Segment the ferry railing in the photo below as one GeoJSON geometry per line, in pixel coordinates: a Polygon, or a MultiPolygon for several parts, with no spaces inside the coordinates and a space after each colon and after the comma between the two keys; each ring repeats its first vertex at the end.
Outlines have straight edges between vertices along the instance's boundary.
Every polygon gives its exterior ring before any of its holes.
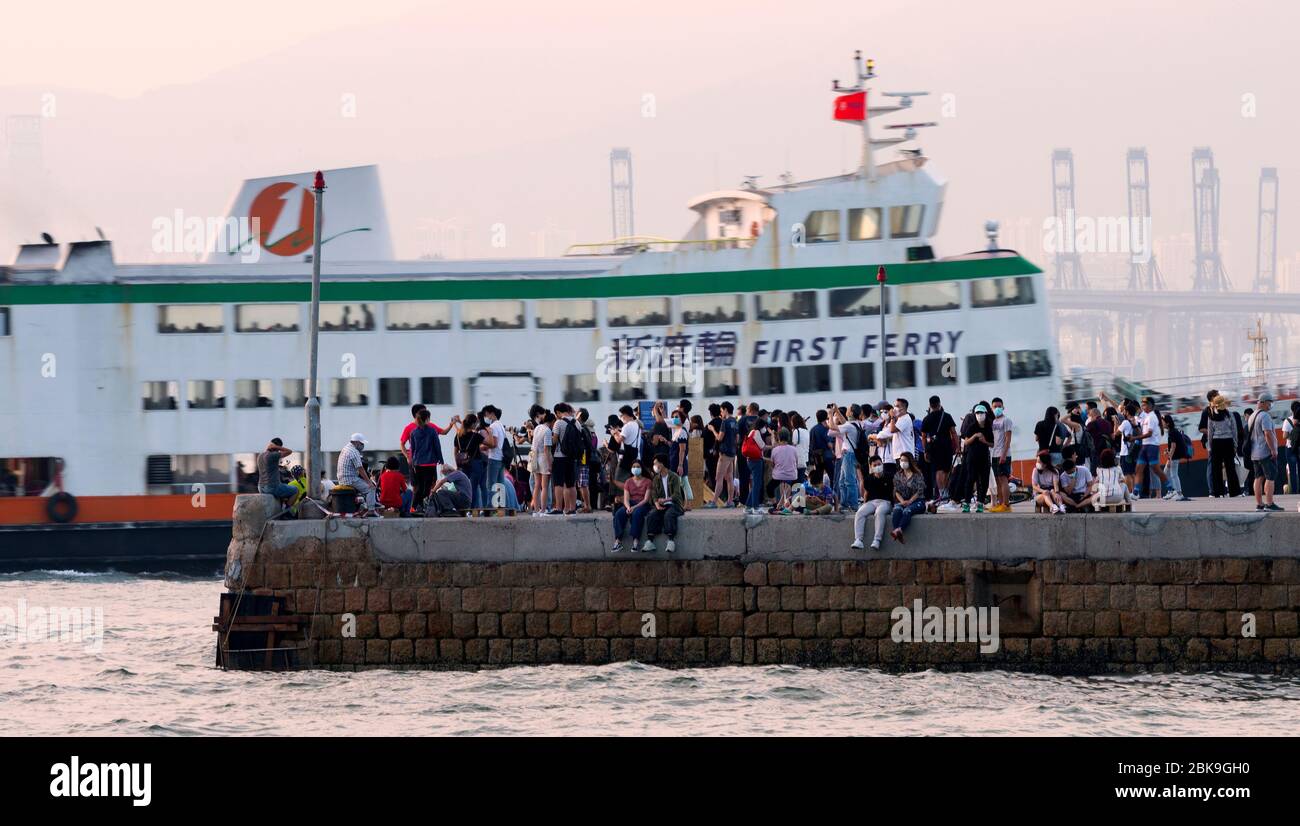
{"type": "Polygon", "coordinates": [[[574,244],[566,249],[565,256],[629,255],[644,252],[670,252],[683,249],[692,250],[706,250],[745,249],[751,247],[758,238],[755,237],[693,240],[673,240],[654,238],[626,238],[596,243],[574,244]]]}

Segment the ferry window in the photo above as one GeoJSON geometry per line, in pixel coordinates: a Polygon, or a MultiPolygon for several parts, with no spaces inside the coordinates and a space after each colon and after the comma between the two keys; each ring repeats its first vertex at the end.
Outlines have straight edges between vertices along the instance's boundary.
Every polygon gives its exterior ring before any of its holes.
{"type": "Polygon", "coordinates": [[[971,283],[971,305],[976,308],[1033,304],[1034,298],[1032,278],[1027,276],[1018,277],[974,280],[971,283]]]}
{"type": "Polygon", "coordinates": [[[295,304],[254,304],[254,305],[236,305],[236,332],[296,332],[299,328],[299,306],[295,304]]]}
{"type": "Polygon", "coordinates": [[[595,302],[590,300],[538,300],[536,304],[536,321],[538,329],[585,328],[595,327],[595,302]]]}
{"type": "Polygon", "coordinates": [[[764,321],[817,318],[816,291],[776,291],[756,294],[757,319],[764,321]]]}
{"type": "Polygon", "coordinates": [[[996,354],[967,356],[966,383],[971,384],[991,382],[998,380],[998,358],[996,354]]]}
{"type": "MultiPolygon", "coordinates": [[[[657,386],[657,394],[660,398],[676,400],[687,398],[693,398],[695,394],[695,385],[691,383],[671,382],[660,381],[657,386]]],[[[680,379],[683,375],[683,371],[676,371],[676,378],[680,379]]],[[[671,369],[664,372],[671,374],[671,369]]]]}
{"type": "Polygon", "coordinates": [[[375,327],[375,316],[369,304],[361,303],[321,303],[320,308],[319,330],[328,332],[343,331],[373,331],[375,327]]]}
{"type": "Polygon", "coordinates": [[[924,210],[923,205],[908,205],[890,207],[890,234],[892,238],[914,238],[920,235],[924,210]]]}
{"type": "Polygon", "coordinates": [[[825,364],[803,365],[795,367],[795,393],[822,393],[829,392],[831,388],[830,371],[830,366],[825,364]]]}
{"type": "Polygon", "coordinates": [[[599,384],[594,374],[565,375],[564,400],[568,402],[599,402],[599,384]]]}
{"type": "Polygon", "coordinates": [[[886,386],[890,391],[904,388],[911,388],[916,386],[916,362],[911,360],[903,361],[887,361],[886,366],[886,386]]]}
{"type": "Polygon", "coordinates": [[[235,381],[235,408],[269,408],[273,406],[271,381],[262,379],[244,379],[235,381]]]}
{"type": "Polygon", "coordinates": [[[873,390],[875,385],[874,369],[876,364],[868,362],[841,364],[841,388],[845,391],[873,390]]]}
{"type": "Polygon", "coordinates": [[[145,381],[143,385],[143,410],[177,410],[179,398],[178,382],[174,381],[145,381]]]}
{"type": "Polygon", "coordinates": [[[1051,376],[1051,363],[1049,354],[1047,350],[1019,350],[1008,352],[1009,379],[1012,380],[1051,376]]]}
{"type": "Polygon", "coordinates": [[[225,454],[191,454],[187,455],[151,455],[146,458],[146,483],[149,494],[190,494],[194,484],[203,484],[209,492],[228,491],[230,487],[231,457],[225,454]]]}
{"type": "Polygon", "coordinates": [[[690,295],[680,297],[681,319],[683,324],[703,324],[744,322],[743,297],[738,295],[711,294],[713,295],[690,295]]]}
{"type": "Polygon", "coordinates": [[[932,358],[926,359],[926,382],[929,387],[957,384],[957,366],[956,357],[948,358],[932,358]]]}
{"type": "Polygon", "coordinates": [[[158,332],[163,334],[176,333],[220,333],[224,330],[222,305],[158,305],[158,332]]]}
{"type": "Polygon", "coordinates": [[[911,284],[900,286],[900,308],[903,313],[913,313],[951,310],[960,308],[960,286],[955,282],[937,282],[933,283],[911,284]]]}
{"type": "Polygon", "coordinates": [[[738,396],[740,392],[739,372],[735,369],[711,369],[704,371],[704,393],[706,397],[713,398],[725,396],[738,396]]]}
{"type": "Polygon", "coordinates": [[[369,402],[369,381],[361,378],[333,378],[330,384],[330,404],[336,407],[353,406],[366,406],[369,402]]]}
{"type": "Polygon", "coordinates": [[[11,335],[11,309],[8,307],[0,307],[0,337],[11,335]]]}
{"type": "Polygon", "coordinates": [[[224,380],[189,380],[187,384],[187,405],[189,409],[222,409],[226,406],[224,380]]]}
{"type": "Polygon", "coordinates": [[[281,381],[282,391],[282,406],[286,408],[304,407],[307,401],[306,388],[306,380],[300,379],[286,379],[281,381]]]}
{"type": "Polygon", "coordinates": [[[631,298],[629,299],[610,299],[607,303],[607,319],[609,327],[619,327],[657,325],[665,325],[669,323],[669,306],[667,298],[631,298]]]}
{"type": "Polygon", "coordinates": [[[398,331],[423,330],[448,330],[451,326],[451,305],[447,302],[392,302],[385,305],[387,330],[398,331]]]}
{"type": "Polygon", "coordinates": [[[750,395],[776,395],[785,393],[784,369],[780,367],[755,367],[750,369],[750,395]]]}
{"type": "MultiPolygon", "coordinates": [[[[835,317],[874,316],[879,315],[879,304],[880,298],[878,286],[849,288],[830,290],[830,316],[835,317]]],[[[889,312],[890,303],[886,292],[885,310],[889,312]]]]}
{"type": "Polygon", "coordinates": [[[653,386],[643,381],[629,381],[621,382],[617,381],[611,383],[611,401],[622,401],[645,400],[650,398],[653,386]]]}
{"type": "Polygon", "coordinates": [[[449,406],[453,404],[452,393],[452,377],[422,377],[420,381],[420,401],[427,406],[449,406]]]}
{"type": "Polygon", "coordinates": [[[63,465],[63,459],[56,457],[23,457],[19,458],[0,458],[0,497],[30,496],[35,497],[41,496],[55,479],[63,465]]]}
{"type": "Polygon", "coordinates": [[[461,328],[469,330],[508,329],[521,329],[525,327],[523,301],[504,300],[506,301],[466,301],[461,304],[461,328]]]}
{"type": "Polygon", "coordinates": [[[854,241],[869,240],[879,240],[882,236],[882,210],[878,207],[849,209],[849,239],[854,241]]]}
{"type": "Polygon", "coordinates": [[[838,242],[840,238],[840,214],[838,210],[816,210],[809,213],[804,222],[805,236],[805,243],[821,243],[838,242]]]}
{"type": "Polygon", "coordinates": [[[379,405],[384,406],[410,406],[410,379],[403,377],[379,378],[379,405]]]}

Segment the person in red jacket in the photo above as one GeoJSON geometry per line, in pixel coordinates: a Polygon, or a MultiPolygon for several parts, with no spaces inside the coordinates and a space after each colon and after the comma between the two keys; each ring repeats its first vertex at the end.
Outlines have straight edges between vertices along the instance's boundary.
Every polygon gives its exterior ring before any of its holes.
{"type": "Polygon", "coordinates": [[[409,514],[412,497],[412,493],[407,484],[406,477],[400,471],[401,464],[396,456],[390,456],[386,462],[384,471],[380,476],[379,483],[380,491],[379,502],[386,507],[396,509],[403,515],[409,514]]]}

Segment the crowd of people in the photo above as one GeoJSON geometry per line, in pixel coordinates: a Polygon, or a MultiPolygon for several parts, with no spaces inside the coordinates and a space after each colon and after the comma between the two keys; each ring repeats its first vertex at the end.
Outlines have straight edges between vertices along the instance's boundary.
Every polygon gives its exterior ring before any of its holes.
{"type": "MultiPolygon", "coordinates": [[[[607,419],[600,434],[587,409],[561,402],[548,409],[534,404],[520,427],[506,427],[493,404],[438,425],[425,405],[416,405],[400,439],[401,454],[388,457],[382,470],[365,467],[366,436],[355,432],[339,453],[334,484],[354,490],[363,513],[382,511],[403,516],[470,515],[483,508],[501,508],[541,517],[612,511],[617,552],[653,551],[658,535],[672,552],[679,521],[695,497],[690,478],[690,444],[702,442],[703,509],[743,508],[745,514],[854,513],[854,548],[864,548],[871,521],[870,547],[879,549],[886,531],[900,543],[912,519],[926,513],[1005,513],[1014,500],[1029,498],[1041,512],[1063,514],[1132,503],[1145,497],[1185,501],[1181,469],[1193,456],[1193,441],[1152,398],[1116,401],[1103,392],[1096,400],[1048,408],[1032,428],[1037,453],[1027,484],[1013,475],[1012,443],[1019,429],[1000,397],[980,402],[954,417],[934,395],[925,410],[914,412],[906,397],[872,404],[828,404],[811,416],[724,401],[707,405],[707,419],[685,398],[670,411],[665,403],[655,403],[648,427],[629,404],[607,419]],[[453,455],[444,457],[444,437],[450,435],[453,455]]],[[[1198,427],[1207,455],[1207,486],[1212,497],[1255,495],[1257,511],[1282,510],[1273,501],[1278,476],[1296,492],[1300,450],[1300,402],[1293,402],[1278,437],[1271,396],[1262,393],[1255,409],[1233,412],[1227,398],[1211,390],[1198,427]],[[1244,492],[1236,469],[1243,464],[1249,473],[1244,492]]],[[[275,438],[257,458],[259,489],[295,506],[306,496],[306,475],[296,465],[285,480],[275,472],[290,450],[275,438]]]]}

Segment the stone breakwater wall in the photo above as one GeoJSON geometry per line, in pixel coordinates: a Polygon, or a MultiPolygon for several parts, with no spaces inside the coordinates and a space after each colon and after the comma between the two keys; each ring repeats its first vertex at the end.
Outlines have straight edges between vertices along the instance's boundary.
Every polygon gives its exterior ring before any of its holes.
{"type": "Polygon", "coordinates": [[[1294,673],[1300,670],[1300,514],[1113,515],[1059,516],[1025,514],[927,517],[915,521],[904,546],[887,540],[881,553],[851,551],[852,520],[823,517],[745,517],[734,512],[691,513],[683,519],[677,554],[613,554],[610,517],[266,521],[275,508],[268,497],[240,496],[227,561],[227,588],[235,594],[281,598],[284,612],[302,616],[302,632],[277,639],[297,668],[469,668],[552,663],[597,664],[627,660],[671,666],[793,664],[879,667],[893,670],[1001,668],[1056,673],[1110,673],[1205,669],[1294,673]],[[905,622],[917,635],[900,641],[900,609],[972,617],[969,635],[926,638],[919,618],[905,622]],[[998,607],[997,648],[975,638],[974,615],[998,607]]]}

